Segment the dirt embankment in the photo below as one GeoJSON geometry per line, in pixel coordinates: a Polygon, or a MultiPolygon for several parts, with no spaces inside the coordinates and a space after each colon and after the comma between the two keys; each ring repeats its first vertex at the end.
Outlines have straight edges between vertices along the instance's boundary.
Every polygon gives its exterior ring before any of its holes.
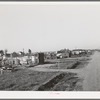
{"type": "Polygon", "coordinates": [[[60,74],[48,81],[41,85],[37,90],[38,91],[77,91],[82,90],[82,84],[81,86],[82,79],[80,79],[76,76],[78,75],[74,73],[62,73],[60,74]]]}
{"type": "MultiPolygon", "coordinates": [[[[83,89],[83,88],[82,84],[84,79],[83,78],[78,76],[77,73],[65,72],[67,73],[64,72],[62,73],[61,73],[58,75],[54,77],[51,77],[53,78],[49,80],[44,83],[39,87],[38,86],[37,91],[82,91],[83,89]]],[[[71,65],[68,69],[74,69],[72,70],[76,69],[80,69],[83,68],[88,64],[90,59],[85,59],[87,58],[79,60],[72,64],[71,65]]]]}

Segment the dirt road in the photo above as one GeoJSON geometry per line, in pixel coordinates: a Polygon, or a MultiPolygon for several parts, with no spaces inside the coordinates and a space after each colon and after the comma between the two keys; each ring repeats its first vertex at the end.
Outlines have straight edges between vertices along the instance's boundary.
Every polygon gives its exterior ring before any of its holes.
{"type": "Polygon", "coordinates": [[[95,52],[93,56],[92,55],[92,60],[90,62],[85,68],[83,72],[84,79],[83,86],[83,90],[86,91],[100,91],[100,53],[99,52],[95,52]]]}

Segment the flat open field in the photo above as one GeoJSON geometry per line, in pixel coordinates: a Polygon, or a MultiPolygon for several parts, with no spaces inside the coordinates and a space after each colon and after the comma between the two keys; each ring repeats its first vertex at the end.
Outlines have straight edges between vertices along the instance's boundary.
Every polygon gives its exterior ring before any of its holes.
{"type": "Polygon", "coordinates": [[[22,90],[20,91],[29,90],[34,90],[34,87],[38,86],[44,82],[52,77],[52,76],[57,74],[58,73],[48,72],[37,72],[26,69],[20,69],[14,72],[5,71],[4,74],[0,75],[0,90],[22,90]]]}
{"type": "Polygon", "coordinates": [[[89,57],[63,58],[63,59],[54,59],[54,60],[47,60],[46,62],[47,62],[47,64],[52,64],[50,66],[47,66],[45,65],[45,68],[51,68],[51,69],[67,69],[68,68],[74,69],[75,68],[75,69],[78,69],[78,68],[83,68],[85,64],[85,65],[88,64],[88,62],[90,59],[89,57]],[[74,65],[74,66],[73,65],[74,65]],[[72,66],[73,66],[73,67],[72,66]]]}

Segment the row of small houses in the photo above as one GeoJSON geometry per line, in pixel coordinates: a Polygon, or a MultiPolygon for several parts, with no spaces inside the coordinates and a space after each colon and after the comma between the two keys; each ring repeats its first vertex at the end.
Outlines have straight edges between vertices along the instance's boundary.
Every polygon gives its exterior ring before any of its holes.
{"type": "Polygon", "coordinates": [[[92,52],[92,50],[88,50],[80,49],[76,49],[71,51],[71,50],[64,49],[56,52],[49,52],[45,53],[45,58],[48,59],[62,58],[67,58],[75,56],[81,56],[87,54],[91,54],[92,52]]]}
{"type": "Polygon", "coordinates": [[[43,64],[44,62],[44,53],[35,53],[37,54],[32,54],[21,56],[23,55],[16,56],[18,57],[13,57],[12,54],[8,54],[1,56],[0,57],[1,66],[8,65],[30,65],[31,66],[39,64],[43,64]]]}
{"type": "Polygon", "coordinates": [[[76,49],[71,51],[69,50],[64,49],[56,52],[50,52],[38,53],[26,55],[20,55],[16,57],[13,57],[12,54],[8,54],[1,56],[0,55],[1,62],[2,64],[0,65],[12,64],[11,65],[13,64],[18,65],[28,65],[32,66],[40,64],[44,64],[45,60],[45,59],[49,59],[64,58],[68,58],[74,55],[86,54],[91,53],[91,50],[76,49]]]}

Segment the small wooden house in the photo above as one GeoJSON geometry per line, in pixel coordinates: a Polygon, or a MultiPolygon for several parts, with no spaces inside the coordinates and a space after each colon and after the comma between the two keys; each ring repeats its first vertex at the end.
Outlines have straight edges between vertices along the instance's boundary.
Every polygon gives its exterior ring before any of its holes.
{"type": "Polygon", "coordinates": [[[70,50],[66,49],[61,49],[63,50],[57,51],[57,56],[56,54],[57,58],[69,58],[70,56],[70,50]]]}

